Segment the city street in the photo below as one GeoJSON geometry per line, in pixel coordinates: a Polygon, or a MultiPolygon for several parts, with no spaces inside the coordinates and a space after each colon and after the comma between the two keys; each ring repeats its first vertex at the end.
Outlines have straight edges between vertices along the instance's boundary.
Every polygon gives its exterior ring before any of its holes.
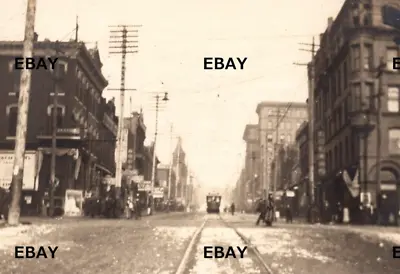
{"type": "MultiPolygon", "coordinates": [[[[41,273],[45,272],[64,273],[175,273],[182,259],[193,234],[207,220],[206,225],[197,239],[186,263],[189,267],[182,273],[264,273],[251,255],[246,254],[244,258],[212,259],[204,258],[203,245],[244,246],[234,230],[217,221],[218,216],[190,213],[172,213],[146,217],[141,220],[106,220],[94,219],[41,221],[25,227],[0,229],[0,257],[1,273],[41,273]],[[51,246],[59,246],[54,259],[14,259],[14,245],[51,246]]],[[[395,238],[397,228],[379,228],[335,226],[278,223],[271,227],[254,227],[256,215],[246,215],[242,214],[233,216],[222,214],[223,219],[236,228],[256,246],[266,264],[277,274],[333,273],[350,274],[395,273],[400,267],[400,261],[391,258],[391,246],[396,243],[400,244],[400,237],[395,238]]]]}

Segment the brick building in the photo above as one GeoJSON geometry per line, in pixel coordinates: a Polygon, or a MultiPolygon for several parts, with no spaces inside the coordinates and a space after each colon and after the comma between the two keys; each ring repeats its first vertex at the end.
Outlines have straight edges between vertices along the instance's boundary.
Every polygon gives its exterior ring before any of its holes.
{"type": "Polygon", "coordinates": [[[263,186],[266,186],[266,188],[272,190],[272,182],[271,178],[274,174],[271,170],[271,164],[274,160],[274,144],[279,144],[283,145],[288,144],[293,144],[295,141],[295,137],[296,131],[303,121],[307,120],[307,106],[305,103],[275,102],[262,102],[258,104],[256,111],[259,118],[258,127],[259,125],[259,142],[261,154],[261,171],[260,178],[263,186]],[[278,119],[280,122],[278,132],[278,140],[276,140],[276,130],[278,119]],[[285,116],[285,113],[290,103],[292,105],[285,116]]]}
{"type": "Polygon", "coordinates": [[[260,163],[261,163],[259,139],[259,129],[257,124],[247,124],[242,137],[246,144],[245,167],[244,166],[246,176],[245,181],[241,182],[247,186],[243,189],[248,189],[248,193],[245,193],[245,197],[256,200],[262,196],[262,187],[260,177],[260,163]],[[252,196],[254,190],[254,198],[252,196]]]}
{"type": "MultiPolygon", "coordinates": [[[[95,190],[105,175],[113,176],[115,169],[114,156],[116,132],[118,120],[115,114],[115,107],[112,101],[106,102],[101,93],[108,84],[101,71],[102,66],[97,49],[87,49],[84,43],[40,41],[36,40],[34,44],[34,58],[51,56],[58,59],[54,74],[52,70],[38,69],[32,71],[32,77],[26,146],[28,162],[25,166],[25,173],[30,176],[24,177],[23,200],[22,214],[28,211],[36,211],[41,203],[44,194],[48,189],[50,177],[50,160],[53,110],[57,109],[57,137],[56,176],[59,181],[59,185],[56,189],[55,195],[62,198],[56,201],[58,207],[62,207],[64,194],[66,189],[95,190]],[[58,104],[56,108],[52,102],[57,89],[58,104]]],[[[17,119],[19,84],[21,70],[14,70],[14,58],[22,55],[23,43],[2,41],[0,45],[0,61],[1,93],[0,108],[5,115],[0,115],[0,122],[3,126],[0,130],[0,146],[2,157],[1,183],[5,186],[10,180],[12,170],[5,161],[10,160],[14,148],[17,119]]]]}
{"type": "Polygon", "coordinates": [[[399,102],[400,76],[399,71],[394,71],[391,64],[394,56],[399,56],[399,48],[393,41],[398,32],[382,23],[381,8],[384,3],[399,7],[400,3],[396,0],[364,0],[355,2],[347,0],[335,20],[329,17],[327,30],[320,36],[320,48],[315,57],[316,86],[315,95],[315,137],[321,130],[325,135],[326,176],[316,176],[320,206],[325,199],[331,204],[339,202],[350,210],[350,220],[359,219],[360,190],[375,206],[381,197],[385,197],[381,208],[385,208],[397,217],[398,207],[400,168],[400,135],[399,102]],[[378,89],[377,78],[377,68],[382,57],[387,61],[387,68],[383,75],[382,90],[382,107],[383,115],[381,125],[376,124],[377,93],[378,89]],[[382,187],[379,189],[376,178],[376,167],[377,161],[381,162],[382,187]],[[381,128],[382,145],[380,149],[381,158],[377,159],[377,127],[381,128]]]}
{"type": "Polygon", "coordinates": [[[176,181],[176,177],[173,169],[170,170],[170,169],[169,165],[159,165],[157,169],[158,169],[157,173],[158,175],[159,185],[164,188],[164,196],[168,198],[168,193],[169,183],[171,184],[170,191],[170,198],[173,199],[176,197],[175,189],[176,181]],[[171,171],[171,176],[170,174],[171,171]]]}
{"type": "Polygon", "coordinates": [[[309,188],[309,161],[308,126],[308,122],[303,122],[300,127],[297,131],[296,136],[296,145],[298,149],[298,159],[297,163],[292,170],[291,183],[288,187],[289,190],[294,191],[295,195],[293,208],[297,211],[298,215],[305,217],[307,212],[308,205],[310,204],[309,195],[310,195],[309,188]]]}

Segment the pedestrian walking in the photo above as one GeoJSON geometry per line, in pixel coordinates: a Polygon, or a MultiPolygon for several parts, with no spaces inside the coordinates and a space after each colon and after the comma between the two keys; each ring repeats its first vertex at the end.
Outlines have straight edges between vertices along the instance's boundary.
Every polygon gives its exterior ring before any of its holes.
{"type": "Polygon", "coordinates": [[[258,220],[257,218],[256,225],[258,226],[261,220],[262,221],[264,222],[266,213],[266,201],[265,199],[261,199],[258,204],[257,207],[256,211],[259,213],[258,220]]]}
{"type": "Polygon", "coordinates": [[[233,216],[235,212],[235,205],[233,202],[230,207],[231,213],[233,216]]]}
{"type": "Polygon", "coordinates": [[[293,222],[293,218],[292,211],[290,204],[287,204],[285,214],[286,219],[286,223],[291,223],[293,222]]]}

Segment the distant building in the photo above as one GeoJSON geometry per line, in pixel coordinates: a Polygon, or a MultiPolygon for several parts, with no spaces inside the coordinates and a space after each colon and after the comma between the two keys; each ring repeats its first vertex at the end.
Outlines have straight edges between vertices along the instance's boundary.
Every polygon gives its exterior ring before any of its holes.
{"type": "Polygon", "coordinates": [[[185,198],[187,179],[188,173],[188,169],[186,163],[186,154],[182,146],[182,141],[180,137],[173,153],[173,165],[174,171],[176,178],[175,190],[174,193],[177,193],[176,198],[185,198]]]}
{"type": "Polygon", "coordinates": [[[245,188],[250,192],[245,195],[248,197],[253,198],[256,200],[262,196],[262,187],[260,177],[260,157],[259,132],[259,128],[257,124],[248,124],[245,128],[243,135],[243,139],[246,143],[245,170],[245,179],[242,183],[249,186],[245,188]],[[254,197],[253,196],[253,190],[254,192],[254,197]]]}
{"type": "Polygon", "coordinates": [[[174,198],[176,194],[175,189],[176,177],[173,169],[172,168],[171,170],[169,165],[162,165],[160,164],[157,169],[158,169],[158,178],[160,187],[164,187],[164,191],[165,197],[169,197],[168,196],[169,183],[171,183],[170,192],[170,198],[174,198]],[[171,176],[170,174],[171,171],[171,176]]]}
{"type": "Polygon", "coordinates": [[[260,178],[264,189],[273,190],[273,181],[270,179],[273,174],[271,170],[271,164],[274,160],[274,144],[282,145],[293,144],[295,141],[295,137],[296,131],[300,126],[303,121],[307,120],[307,107],[306,103],[286,102],[262,102],[258,104],[256,111],[259,119],[258,125],[259,127],[259,140],[261,159],[261,171],[260,178]],[[278,121],[279,121],[278,136],[277,140],[276,132],[278,121]],[[291,107],[288,109],[289,103],[291,107]]]}

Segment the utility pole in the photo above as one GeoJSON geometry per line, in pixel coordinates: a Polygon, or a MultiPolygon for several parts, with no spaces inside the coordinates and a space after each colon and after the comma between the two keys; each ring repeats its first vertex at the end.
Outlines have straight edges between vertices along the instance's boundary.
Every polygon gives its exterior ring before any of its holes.
{"type": "Polygon", "coordinates": [[[128,40],[131,38],[137,38],[139,35],[129,35],[132,33],[136,33],[139,31],[136,29],[130,29],[128,28],[135,27],[133,28],[140,27],[139,25],[119,25],[115,26],[109,26],[118,29],[109,31],[112,34],[118,34],[116,35],[110,35],[110,44],[120,44],[116,46],[110,46],[109,49],[116,49],[117,51],[110,52],[110,54],[120,54],[122,58],[121,59],[121,67],[120,90],[120,107],[118,123],[117,144],[117,150],[116,169],[115,180],[117,191],[117,196],[119,196],[121,190],[122,168],[122,161],[121,157],[122,149],[122,137],[124,122],[124,114],[125,92],[126,91],[125,86],[126,62],[126,55],[129,53],[137,53],[137,50],[128,50],[134,48],[138,48],[138,45],[132,45],[132,43],[137,43],[137,41],[128,40]]]}
{"type": "MultiPolygon", "coordinates": [[[[58,83],[60,75],[59,66],[54,66],[53,77],[54,83],[53,87],[54,91],[53,95],[52,122],[52,135],[51,158],[51,171],[49,191],[49,216],[53,218],[54,212],[54,193],[56,185],[56,165],[57,135],[58,125],[57,121],[58,115],[58,83]]],[[[55,50],[56,57],[60,51],[59,46],[60,46],[58,41],[56,41],[55,50]]]]}
{"type": "Polygon", "coordinates": [[[308,121],[309,119],[308,132],[309,166],[310,202],[311,206],[315,206],[315,196],[314,189],[315,191],[314,172],[314,152],[315,154],[314,145],[314,104],[315,98],[314,100],[314,95],[315,85],[314,87],[315,79],[315,61],[314,63],[315,55],[315,41],[313,37],[312,48],[311,53],[312,53],[311,57],[311,61],[308,66],[308,75],[309,73],[308,82],[309,82],[308,87],[309,87],[308,92],[308,121]]]}
{"type": "Polygon", "coordinates": [[[276,195],[276,189],[278,181],[278,177],[279,173],[278,171],[279,165],[280,164],[278,160],[280,144],[279,140],[279,136],[280,118],[280,110],[279,108],[277,109],[276,120],[275,138],[274,151],[275,165],[274,172],[273,191],[273,198],[275,201],[276,195]]]}
{"type": "MultiPolygon", "coordinates": [[[[11,186],[11,190],[12,200],[9,208],[8,225],[15,226],[19,224],[20,212],[20,203],[23,181],[24,164],[27,126],[29,106],[29,102],[31,83],[32,70],[27,70],[26,68],[21,72],[20,86],[20,90],[18,102],[18,118],[17,122],[15,146],[14,157],[13,172],[11,186]]],[[[36,10],[36,0],[28,0],[23,48],[23,58],[33,58],[34,31],[36,10]]]]}
{"type": "Polygon", "coordinates": [[[78,37],[79,29],[79,18],[80,17],[76,16],[76,20],[75,35],[75,40],[76,44],[78,41],[78,39],[79,35],[78,37]]]}
{"type": "Polygon", "coordinates": [[[314,156],[315,151],[314,147],[315,143],[314,138],[314,120],[315,114],[314,105],[315,97],[314,99],[315,85],[315,59],[316,47],[320,45],[315,45],[315,40],[313,36],[312,44],[302,43],[300,44],[311,46],[311,50],[305,49],[300,50],[305,51],[311,52],[311,62],[306,64],[302,63],[294,63],[294,65],[303,66],[307,66],[308,80],[308,148],[309,170],[309,194],[308,192],[309,200],[309,222],[313,223],[316,216],[311,215],[311,212],[314,212],[317,208],[315,202],[315,189],[314,166],[314,156]]]}
{"type": "MultiPolygon", "coordinates": [[[[152,165],[151,186],[151,192],[152,198],[150,206],[151,206],[151,215],[154,211],[154,191],[156,175],[156,164],[157,166],[156,159],[156,148],[158,132],[158,117],[159,111],[160,97],[158,93],[156,96],[156,110],[155,125],[154,142],[153,146],[152,165]]],[[[168,101],[168,94],[166,91],[164,95],[163,101],[168,101]]]]}
{"type": "Polygon", "coordinates": [[[173,124],[171,124],[170,129],[170,161],[169,165],[168,180],[168,201],[170,200],[171,196],[171,190],[172,176],[173,158],[172,147],[173,135],[172,137],[173,131],[173,124]]]}

